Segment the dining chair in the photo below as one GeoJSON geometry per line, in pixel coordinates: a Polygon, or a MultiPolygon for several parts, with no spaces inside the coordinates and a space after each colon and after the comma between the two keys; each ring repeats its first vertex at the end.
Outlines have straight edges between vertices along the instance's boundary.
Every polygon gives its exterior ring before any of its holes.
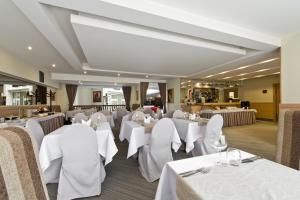
{"type": "Polygon", "coordinates": [[[173,114],[173,118],[184,118],[184,112],[183,112],[180,110],[175,110],[175,112],[173,114]]]}
{"type": "Polygon", "coordinates": [[[106,110],[99,111],[105,115],[111,115],[111,111],[107,110],[106,110]]]}
{"type": "Polygon", "coordinates": [[[0,200],[17,199],[44,200],[49,200],[47,188],[44,182],[43,177],[39,163],[38,156],[38,152],[36,148],[36,143],[35,139],[25,128],[21,127],[7,127],[0,130],[0,150],[1,154],[0,159],[0,200]]]}
{"type": "Polygon", "coordinates": [[[93,114],[92,114],[90,118],[91,122],[91,126],[94,127],[98,125],[96,124],[103,122],[107,122],[107,119],[105,115],[101,112],[97,112],[93,114]]]}
{"type": "Polygon", "coordinates": [[[144,178],[149,182],[152,182],[160,178],[161,173],[163,168],[166,163],[173,160],[171,149],[172,138],[175,128],[175,126],[170,118],[163,118],[156,123],[152,130],[151,136],[151,140],[150,144],[142,146],[139,151],[138,161],[139,163],[139,169],[144,178]]]}
{"type": "Polygon", "coordinates": [[[144,120],[145,114],[141,111],[135,111],[133,114],[131,119],[134,121],[139,121],[144,120]]]}
{"type": "Polygon", "coordinates": [[[198,140],[194,142],[194,148],[192,151],[192,155],[194,156],[198,156],[216,153],[225,150],[227,147],[227,145],[224,138],[226,137],[222,135],[223,119],[222,115],[216,114],[208,121],[204,138],[202,139],[198,139],[198,140]]]}
{"type": "Polygon", "coordinates": [[[98,151],[98,145],[96,132],[90,127],[82,124],[73,124],[65,129],[62,134],[59,143],[60,148],[62,152],[62,165],[59,180],[57,198],[58,200],[62,200],[87,197],[99,195],[101,191],[100,163],[101,165],[100,157],[98,151]]]}
{"type": "Polygon", "coordinates": [[[80,123],[83,121],[81,120],[87,121],[88,119],[88,117],[83,113],[76,113],[74,116],[74,121],[73,119],[72,123],[80,123]]]}
{"type": "Polygon", "coordinates": [[[34,119],[29,119],[26,123],[26,125],[25,126],[29,133],[35,138],[36,142],[37,150],[39,151],[42,141],[44,137],[44,132],[40,124],[34,119]]]}

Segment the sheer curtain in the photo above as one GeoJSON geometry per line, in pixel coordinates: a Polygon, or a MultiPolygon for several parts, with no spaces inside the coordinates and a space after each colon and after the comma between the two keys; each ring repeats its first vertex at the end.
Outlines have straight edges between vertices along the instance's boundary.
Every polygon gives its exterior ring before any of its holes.
{"type": "Polygon", "coordinates": [[[166,83],[158,83],[160,94],[161,98],[161,102],[163,106],[163,110],[165,114],[166,112],[166,83]]]}
{"type": "Polygon", "coordinates": [[[69,110],[73,110],[73,105],[76,95],[77,91],[77,87],[79,86],[76,85],[66,84],[66,90],[68,98],[69,104],[69,110]]]}
{"type": "Polygon", "coordinates": [[[130,106],[131,92],[131,86],[123,86],[122,88],[125,101],[126,107],[127,110],[130,111],[130,106]]]}
{"type": "Polygon", "coordinates": [[[149,84],[149,82],[140,82],[140,103],[142,108],[144,104],[144,103],[146,99],[147,91],[149,84]]]}

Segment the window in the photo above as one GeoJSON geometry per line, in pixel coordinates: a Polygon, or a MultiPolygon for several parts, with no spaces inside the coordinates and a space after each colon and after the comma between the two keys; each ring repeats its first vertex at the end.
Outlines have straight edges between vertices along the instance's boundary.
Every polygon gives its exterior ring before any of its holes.
{"type": "Polygon", "coordinates": [[[125,100],[123,94],[123,92],[121,88],[103,88],[104,103],[110,105],[125,105],[125,100]]]}

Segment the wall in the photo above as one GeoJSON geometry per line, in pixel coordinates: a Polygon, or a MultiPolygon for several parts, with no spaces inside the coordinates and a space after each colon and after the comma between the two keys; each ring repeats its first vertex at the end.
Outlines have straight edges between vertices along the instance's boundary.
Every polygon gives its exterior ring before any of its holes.
{"type": "Polygon", "coordinates": [[[58,89],[56,90],[55,101],[53,101],[53,105],[60,105],[62,112],[64,112],[68,110],[69,106],[68,99],[66,91],[65,84],[60,84],[58,89]]]}
{"type": "MultiPolygon", "coordinates": [[[[0,72],[9,75],[11,75],[18,78],[27,80],[31,82],[39,83],[39,69],[36,68],[27,62],[19,58],[11,53],[0,48],[0,72]]],[[[60,85],[56,82],[51,80],[50,73],[45,71],[44,72],[44,76],[45,80],[44,84],[47,86],[54,88],[58,88],[59,86],[60,85]]]]}
{"type": "MultiPolygon", "coordinates": [[[[174,78],[176,79],[171,79],[167,80],[167,92],[169,88],[170,89],[174,89],[174,103],[167,103],[167,109],[168,111],[173,110],[180,109],[180,79],[178,78],[174,78]]],[[[167,94],[168,96],[168,93],[167,94]]]]}
{"type": "Polygon", "coordinates": [[[239,96],[242,101],[250,101],[251,105],[251,108],[253,108],[257,110],[257,118],[261,119],[272,120],[276,120],[275,116],[276,114],[275,106],[276,106],[273,101],[273,84],[278,83],[280,83],[280,76],[278,75],[272,75],[274,76],[270,76],[252,79],[246,80],[243,81],[241,86],[239,89],[239,96]],[[267,93],[263,93],[262,90],[267,90],[267,93]]]}
{"type": "Polygon", "coordinates": [[[299,90],[300,80],[299,76],[300,70],[300,59],[299,55],[300,49],[300,32],[299,34],[292,36],[289,37],[282,40],[281,55],[281,63],[282,67],[281,72],[281,80],[282,84],[281,87],[282,95],[281,99],[283,104],[300,104],[300,94],[299,90]]]}

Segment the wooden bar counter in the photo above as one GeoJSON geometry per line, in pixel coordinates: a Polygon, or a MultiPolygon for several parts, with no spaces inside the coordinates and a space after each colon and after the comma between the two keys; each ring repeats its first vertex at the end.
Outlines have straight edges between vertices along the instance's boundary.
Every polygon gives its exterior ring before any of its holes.
{"type": "Polygon", "coordinates": [[[189,105],[181,105],[182,110],[186,112],[194,113],[199,112],[204,109],[214,109],[214,110],[218,108],[223,109],[227,107],[240,107],[240,102],[235,102],[231,103],[227,102],[222,102],[220,103],[200,103],[189,105]]]}

